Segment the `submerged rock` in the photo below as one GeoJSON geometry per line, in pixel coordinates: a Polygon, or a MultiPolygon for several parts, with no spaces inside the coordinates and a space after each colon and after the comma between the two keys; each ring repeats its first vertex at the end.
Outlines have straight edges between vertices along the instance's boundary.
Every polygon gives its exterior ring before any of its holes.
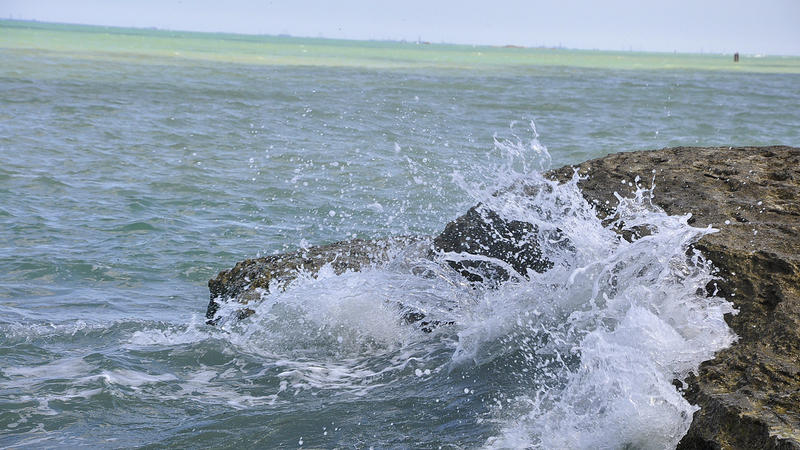
{"type": "MultiPolygon", "coordinates": [[[[800,448],[800,201],[800,149],[787,147],[677,148],[614,154],[575,166],[585,178],[578,183],[586,199],[595,206],[601,220],[611,214],[618,203],[617,195],[631,196],[638,181],[646,187],[655,182],[654,203],[670,214],[692,213],[691,223],[696,226],[712,225],[721,232],[704,236],[695,246],[718,268],[720,280],[707,289],[730,300],[740,312],[725,318],[740,340],[701,365],[699,373],[685,380],[684,397],[701,407],[678,448],[689,449],[766,448],[800,448]]],[[[209,281],[211,297],[206,317],[213,323],[220,303],[231,300],[244,304],[261,298],[262,293],[285,286],[301,269],[313,273],[329,262],[337,273],[389,260],[392,248],[415,245],[420,255],[445,255],[444,261],[470,281],[499,282],[510,278],[513,272],[523,276],[530,270],[541,272],[551,267],[537,246],[537,229],[531,224],[506,220],[480,204],[452,222],[433,241],[417,238],[395,238],[379,241],[354,240],[301,250],[297,252],[243,261],[209,281]],[[465,252],[482,257],[470,261],[446,256],[465,252]]],[[[573,176],[573,166],[550,171],[550,177],[564,182],[573,176]]],[[[408,311],[405,318],[409,323],[425,320],[421,312],[408,311]]],[[[435,324],[422,323],[422,330],[429,331],[435,324]]],[[[242,317],[252,312],[244,307],[242,317]]]]}

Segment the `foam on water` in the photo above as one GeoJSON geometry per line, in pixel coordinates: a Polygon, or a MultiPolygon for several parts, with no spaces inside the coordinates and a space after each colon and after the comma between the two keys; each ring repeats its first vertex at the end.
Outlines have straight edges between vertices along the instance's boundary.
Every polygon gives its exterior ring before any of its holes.
{"type": "MultiPolygon", "coordinates": [[[[497,407],[495,418],[502,431],[486,443],[493,447],[587,448],[672,448],[688,429],[694,409],[671,384],[674,379],[682,380],[715,352],[731,344],[735,338],[722,317],[735,310],[723,299],[707,295],[706,286],[713,283],[712,266],[690,246],[705,234],[717,231],[688,226],[689,216],[669,216],[650,202],[655,190],[634,186],[631,198],[621,199],[612,223],[604,225],[578,190],[578,174],[562,186],[534,172],[515,177],[515,184],[496,195],[482,199],[486,206],[506,219],[529,222],[537,226],[544,255],[554,266],[542,274],[531,272],[493,291],[485,291],[482,301],[464,315],[453,362],[483,364],[501,355],[508,355],[507,370],[519,372],[526,390],[517,394],[510,408],[497,407]],[[642,230],[646,236],[628,242],[618,232],[642,230]]],[[[503,141],[502,147],[522,149],[521,142],[503,141]]],[[[537,152],[545,151],[535,138],[529,147],[537,152]]]]}
{"type": "MultiPolygon", "coordinates": [[[[575,246],[574,261],[563,260],[549,273],[534,277],[520,290],[504,289],[501,307],[489,308],[488,316],[506,315],[493,333],[521,354],[519,370],[530,370],[530,391],[519,395],[513,412],[499,414],[503,430],[500,436],[490,441],[491,446],[562,448],[614,448],[624,446],[639,448],[666,448],[674,446],[687,430],[694,410],[672,385],[673,379],[682,379],[716,351],[730,344],[734,338],[723,319],[723,314],[733,312],[731,305],[719,298],[707,297],[705,287],[712,279],[710,266],[697,254],[686,256],[689,245],[709,230],[691,229],[684,218],[672,218],[654,210],[644,214],[650,218],[638,222],[649,225],[653,234],[630,243],[599,234],[594,237],[600,237],[591,248],[575,246]]],[[[569,237],[574,237],[568,228],[560,228],[569,237]]],[[[485,322],[475,321],[479,330],[485,322]]]]}
{"type": "MultiPolygon", "coordinates": [[[[521,378],[527,389],[516,396],[511,409],[495,411],[501,433],[487,442],[488,446],[560,448],[666,448],[675,446],[689,427],[694,409],[671,384],[674,379],[682,380],[715,352],[731,344],[735,338],[722,317],[735,310],[723,299],[707,295],[706,286],[713,284],[712,266],[690,245],[706,234],[717,231],[688,226],[689,216],[669,216],[650,202],[655,190],[635,186],[630,199],[621,199],[612,223],[604,225],[578,190],[578,174],[563,186],[531,172],[500,194],[484,200],[485,205],[507,219],[525,221],[538,226],[543,253],[554,265],[544,273],[534,273],[489,292],[465,319],[453,361],[483,363],[504,353],[512,355],[507,370],[525,373],[521,378]],[[646,236],[628,242],[618,232],[642,230],[646,236]]],[[[540,144],[534,140],[530,147],[539,150],[540,144]]]]}

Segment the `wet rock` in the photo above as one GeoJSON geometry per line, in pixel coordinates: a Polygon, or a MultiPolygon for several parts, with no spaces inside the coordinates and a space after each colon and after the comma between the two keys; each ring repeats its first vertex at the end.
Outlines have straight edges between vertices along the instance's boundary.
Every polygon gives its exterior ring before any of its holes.
{"type": "MultiPolygon", "coordinates": [[[[282,289],[302,271],[315,274],[328,263],[338,275],[348,270],[358,271],[367,266],[388,260],[393,252],[422,243],[424,239],[416,237],[395,237],[381,240],[367,240],[357,239],[303,249],[293,252],[246,260],[239,262],[232,268],[221,272],[208,282],[211,297],[206,312],[207,323],[215,324],[219,318],[216,314],[222,303],[234,301],[244,305],[261,299],[262,295],[277,289],[282,289]]],[[[240,319],[253,314],[253,309],[243,307],[237,313],[240,319]]],[[[410,322],[415,322],[423,318],[410,317],[410,322]]]]}
{"type": "MultiPolygon", "coordinates": [[[[701,365],[698,375],[690,377],[684,395],[692,403],[702,407],[695,415],[690,429],[679,445],[679,449],[800,449],[800,149],[787,147],[691,148],[680,147],[653,151],[621,153],[586,162],[577,166],[586,179],[579,183],[586,199],[595,204],[601,217],[608,215],[618,203],[614,193],[630,196],[637,175],[646,188],[655,181],[654,202],[670,214],[692,213],[694,227],[711,225],[721,232],[704,236],[696,245],[718,268],[721,280],[708,288],[732,302],[740,312],[725,319],[739,337],[738,342],[701,365]]],[[[565,180],[572,176],[572,167],[552,171],[554,178],[565,180]]]]}
{"type": "Polygon", "coordinates": [[[542,272],[552,267],[552,263],[543,258],[538,243],[538,231],[536,227],[526,222],[505,220],[482,204],[469,209],[466,214],[447,224],[443,232],[434,238],[433,246],[436,251],[461,254],[484,256],[486,260],[473,258],[463,259],[445,258],[449,265],[462,274],[467,280],[475,282],[498,281],[506,281],[514,274],[526,276],[528,269],[538,272],[542,272]]]}

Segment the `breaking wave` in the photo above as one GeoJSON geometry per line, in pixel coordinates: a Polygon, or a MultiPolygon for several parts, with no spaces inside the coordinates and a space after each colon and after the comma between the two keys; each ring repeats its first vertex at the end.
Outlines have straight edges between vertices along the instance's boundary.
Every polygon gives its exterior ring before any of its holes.
{"type": "Polygon", "coordinates": [[[362,395],[390,385],[441,377],[451,380],[454,373],[473,381],[456,394],[477,395],[483,407],[473,411],[479,423],[490,425],[484,445],[491,447],[590,448],[673,448],[688,429],[695,408],[684,399],[676,386],[703,361],[736,339],[722,317],[735,312],[729,302],[713,295],[713,267],[691,245],[715,229],[689,226],[690,215],[670,216],[651,202],[656,186],[643,187],[639,178],[620,183],[627,191],[610,217],[602,222],[580,191],[578,173],[563,185],[544,176],[550,158],[546,148],[538,142],[534,127],[532,141],[495,139],[495,150],[506,155],[488,178],[468,182],[456,174],[455,178],[473,198],[505,220],[531,223],[537,231],[526,239],[535,239],[550,267],[542,272],[519,273],[502,261],[478,255],[439,253],[431,260],[412,249],[401,253],[388,264],[337,276],[329,265],[318,274],[302,274],[283,291],[263,295],[253,318],[224,326],[232,341],[285,362],[280,389],[319,389],[362,395]],[[513,273],[509,281],[499,285],[466,280],[446,264],[450,259],[490,261],[513,273]],[[428,334],[402,320],[408,308],[425,313],[426,319],[441,325],[428,334]],[[497,179],[509,180],[510,185],[498,185],[497,179]]]}
{"type": "MultiPolygon", "coordinates": [[[[680,381],[736,338],[722,317],[735,312],[730,303],[714,295],[714,269],[691,245],[715,229],[691,227],[688,216],[670,216],[651,202],[658,188],[638,180],[622,180],[619,206],[603,221],[581,192],[577,173],[565,184],[545,176],[551,158],[534,131],[532,140],[495,138],[498,165],[452,176],[473,201],[503,220],[528,223],[534,231],[518,238],[514,245],[536,245],[546,263],[541,271],[520,271],[508,263],[477,254],[433,252],[429,239],[396,250],[388,262],[338,274],[328,265],[316,273],[301,273],[284,288],[262,293],[260,301],[246,305],[256,312],[245,320],[235,320],[240,303],[223,303],[218,327],[208,327],[197,317],[184,324],[138,321],[28,326],[5,324],[0,329],[6,346],[50,353],[45,365],[0,365],[0,381],[9,394],[1,424],[11,433],[28,433],[15,444],[76,443],[45,431],[80,423],[99,405],[136,416],[156,402],[162,407],[149,419],[171,424],[175,415],[188,417],[189,435],[178,425],[146,441],[157,445],[182,447],[200,432],[211,445],[228,445],[232,428],[245,441],[287,446],[476,446],[514,448],[673,448],[688,429],[695,409],[679,393],[680,381]],[[467,279],[448,263],[472,261],[500,267],[509,275],[504,283],[467,279]],[[426,327],[408,319],[409,312],[425,316],[426,327]],[[86,355],[85,342],[104,342],[86,355]]],[[[140,434],[121,435],[112,430],[95,438],[122,445],[142,444],[140,434]]]]}

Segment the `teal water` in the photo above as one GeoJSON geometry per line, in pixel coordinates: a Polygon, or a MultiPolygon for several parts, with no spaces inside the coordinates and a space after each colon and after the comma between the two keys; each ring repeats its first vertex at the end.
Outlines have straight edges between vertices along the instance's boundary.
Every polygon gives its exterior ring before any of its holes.
{"type": "MultiPolygon", "coordinates": [[[[61,49],[51,36],[9,38],[14,28],[0,26],[0,167],[0,446],[58,446],[401,447],[542,445],[546,438],[512,439],[527,422],[506,417],[495,406],[520,398],[519,386],[545,386],[547,377],[526,382],[513,353],[453,362],[471,336],[468,326],[423,337],[399,327],[365,337],[357,331],[392,313],[377,309],[353,323],[326,323],[318,329],[349,329],[342,342],[315,335],[308,318],[255,321],[241,328],[211,329],[202,323],[208,297],[207,280],[242,259],[355,237],[374,238],[397,234],[435,234],[467,208],[541,160],[514,154],[494,141],[526,142],[533,138],[532,120],[556,167],[616,152],[682,145],[799,145],[800,74],[691,69],[587,67],[551,64],[433,67],[295,63],[283,60],[266,64],[201,58],[173,59],[145,54],[129,57],[114,51],[61,49]],[[284,320],[291,331],[274,330],[284,320]]],[[[373,279],[331,277],[301,285],[286,295],[330,300],[327,306],[348,297],[337,283],[354,283],[378,297],[408,295],[406,291],[436,296],[447,288],[436,285],[417,286],[397,273],[379,272],[373,279]]],[[[154,33],[151,48],[180,49],[186,42],[154,33]]],[[[516,332],[481,337],[488,347],[509,345],[516,332]]]]}

